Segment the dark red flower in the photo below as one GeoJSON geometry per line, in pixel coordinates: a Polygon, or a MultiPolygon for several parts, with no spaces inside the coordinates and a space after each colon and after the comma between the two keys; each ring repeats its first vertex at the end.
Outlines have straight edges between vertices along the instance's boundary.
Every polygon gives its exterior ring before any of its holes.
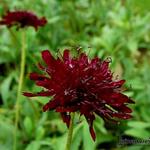
{"type": "Polygon", "coordinates": [[[126,80],[119,80],[117,81],[112,79],[112,74],[109,68],[109,61],[105,60],[103,61],[97,57],[92,60],[88,59],[87,55],[83,53],[80,54],[78,58],[72,58],[69,53],[69,50],[65,50],[63,56],[55,59],[48,50],[42,51],[42,57],[47,66],[39,64],[39,68],[44,72],[42,74],[34,73],[30,73],[30,79],[35,81],[36,85],[44,87],[43,91],[36,93],[31,93],[25,92],[24,95],[28,97],[41,96],[53,96],[53,99],[48,102],[48,103],[43,106],[43,111],[54,110],[61,113],[62,118],[65,123],[69,126],[70,120],[70,112],[80,112],[81,115],[84,115],[89,125],[90,132],[94,141],[95,139],[95,133],[93,129],[93,122],[95,118],[95,114],[99,115],[104,119],[111,120],[115,120],[115,118],[127,119],[131,118],[131,114],[132,110],[126,106],[129,103],[134,103],[130,98],[125,95],[121,93],[121,88],[125,81],[126,80]]]}
{"type": "Polygon", "coordinates": [[[11,11],[13,12],[8,11],[3,17],[1,21],[0,19],[0,25],[5,25],[9,27],[16,25],[18,29],[19,28],[23,28],[27,26],[31,26],[35,28],[37,30],[39,26],[44,26],[47,22],[47,21],[45,17],[39,18],[33,13],[28,11],[11,11]]]}

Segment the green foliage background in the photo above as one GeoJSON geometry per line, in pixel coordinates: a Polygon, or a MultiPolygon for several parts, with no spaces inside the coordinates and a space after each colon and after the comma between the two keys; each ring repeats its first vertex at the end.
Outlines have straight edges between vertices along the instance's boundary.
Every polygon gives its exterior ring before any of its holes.
{"type": "MultiPolygon", "coordinates": [[[[21,9],[34,11],[40,16],[46,16],[48,20],[48,24],[36,32],[31,28],[26,29],[27,41],[27,51],[24,86],[22,91],[38,91],[38,88],[33,85],[33,82],[29,81],[28,76],[29,72],[36,71],[35,65],[41,60],[40,51],[46,49],[50,49],[53,54],[57,54],[58,49],[70,48],[72,49],[77,46],[81,46],[88,53],[90,49],[90,57],[97,56],[104,59],[111,55],[112,60],[111,67],[115,74],[122,78],[126,79],[126,86],[128,90],[125,93],[137,102],[131,106],[133,110],[133,119],[127,121],[123,121],[118,125],[105,124],[103,120],[98,117],[94,123],[95,131],[96,129],[97,139],[95,143],[91,140],[87,124],[82,117],[79,124],[77,116],[73,137],[72,150],[88,150],[111,149],[145,150],[149,149],[150,145],[140,145],[134,144],[122,146],[118,144],[118,138],[124,136],[132,138],[150,139],[150,12],[150,0],[61,0],[0,0],[0,15],[2,16],[6,10],[21,10],[21,9]]],[[[14,27],[10,29],[0,26],[0,114],[0,150],[12,150],[13,141],[16,97],[19,76],[21,40],[21,30],[17,31],[14,27]]],[[[66,139],[67,129],[65,125],[61,120],[59,115],[53,111],[45,113],[42,112],[41,107],[49,100],[44,98],[32,98],[32,100],[22,96],[20,100],[20,110],[19,129],[17,133],[18,146],[17,147],[18,150],[63,150],[66,139]]]]}

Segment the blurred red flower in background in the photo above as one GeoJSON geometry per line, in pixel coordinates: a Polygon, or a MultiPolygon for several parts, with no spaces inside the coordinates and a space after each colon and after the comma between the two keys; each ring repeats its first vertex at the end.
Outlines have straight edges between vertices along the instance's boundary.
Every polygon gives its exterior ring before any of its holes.
{"type": "Polygon", "coordinates": [[[10,27],[16,25],[18,30],[18,28],[23,28],[28,26],[32,26],[33,27],[37,30],[39,26],[44,26],[47,22],[46,18],[45,17],[39,18],[33,13],[28,11],[11,11],[13,12],[7,11],[7,12],[2,18],[2,20],[0,20],[0,25],[7,25],[5,26],[10,27]]]}
{"type": "Polygon", "coordinates": [[[102,60],[96,57],[96,58],[89,60],[86,54],[82,53],[77,57],[74,58],[70,56],[69,50],[65,50],[62,57],[54,58],[48,50],[42,51],[42,57],[47,66],[39,64],[39,68],[44,72],[41,74],[35,72],[30,74],[30,79],[35,81],[36,85],[44,87],[43,91],[36,93],[32,93],[24,92],[24,95],[28,97],[41,96],[53,96],[53,99],[48,102],[48,103],[43,106],[43,111],[54,110],[57,112],[60,112],[63,120],[69,128],[70,118],[70,112],[80,112],[81,115],[84,115],[89,125],[90,132],[94,141],[96,137],[93,128],[93,122],[95,118],[95,113],[104,119],[111,120],[115,120],[115,118],[126,119],[131,118],[131,114],[132,110],[126,106],[129,103],[134,103],[130,98],[125,95],[121,93],[121,88],[125,81],[125,80],[112,80],[112,74],[109,68],[109,60],[102,60]]]}

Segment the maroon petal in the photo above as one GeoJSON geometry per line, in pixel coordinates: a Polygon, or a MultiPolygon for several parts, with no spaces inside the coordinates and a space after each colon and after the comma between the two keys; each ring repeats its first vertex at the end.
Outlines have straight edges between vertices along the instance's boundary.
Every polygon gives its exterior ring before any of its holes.
{"type": "Polygon", "coordinates": [[[118,118],[124,119],[128,119],[132,118],[132,115],[131,114],[127,114],[123,113],[125,114],[121,113],[113,113],[112,116],[118,118]]]}
{"type": "Polygon", "coordinates": [[[48,110],[56,109],[58,105],[58,102],[56,100],[52,100],[50,101],[46,104],[43,106],[43,110],[44,112],[48,110]]]}
{"type": "Polygon", "coordinates": [[[44,96],[52,96],[52,92],[50,91],[42,91],[37,93],[23,92],[23,95],[29,97],[44,96]]]}
{"type": "Polygon", "coordinates": [[[100,60],[98,57],[95,57],[95,58],[91,60],[91,64],[93,68],[94,66],[94,68],[99,64],[100,60]]]}
{"type": "Polygon", "coordinates": [[[64,49],[63,57],[64,61],[70,61],[69,52],[70,51],[66,49],[65,51],[64,49]]]}
{"type": "Polygon", "coordinates": [[[132,111],[130,108],[125,105],[122,105],[118,107],[113,106],[114,109],[120,112],[129,113],[133,112],[132,111]]]}
{"type": "Polygon", "coordinates": [[[91,134],[93,140],[95,141],[96,137],[93,127],[93,121],[95,120],[95,116],[94,115],[89,113],[90,114],[86,114],[85,116],[87,121],[89,125],[90,134],[91,134]]]}
{"type": "Polygon", "coordinates": [[[55,61],[55,60],[49,51],[50,50],[46,50],[42,51],[42,57],[45,62],[48,66],[48,67],[52,67],[54,65],[55,61]]]}
{"type": "Polygon", "coordinates": [[[56,108],[56,112],[74,112],[78,110],[78,107],[76,106],[71,106],[69,107],[65,107],[67,108],[62,107],[58,107],[56,108]]]}
{"type": "Polygon", "coordinates": [[[86,54],[82,53],[81,53],[79,58],[79,62],[80,66],[84,66],[88,65],[88,58],[86,54]]]}
{"type": "Polygon", "coordinates": [[[44,72],[45,68],[41,63],[37,63],[39,64],[37,65],[39,69],[43,70],[44,72]]]}
{"type": "Polygon", "coordinates": [[[96,137],[95,132],[93,128],[94,127],[90,127],[90,133],[92,137],[92,138],[95,142],[96,137]]]}
{"type": "Polygon", "coordinates": [[[125,82],[125,80],[119,80],[121,81],[116,81],[111,83],[110,86],[112,86],[116,88],[118,88],[122,86],[125,82]]]}
{"type": "Polygon", "coordinates": [[[111,101],[110,101],[112,106],[120,106],[125,103],[134,103],[130,98],[125,95],[121,93],[114,93],[116,92],[112,93],[111,97],[111,101]]]}
{"type": "Polygon", "coordinates": [[[30,73],[30,79],[33,80],[46,80],[44,79],[49,80],[49,78],[48,78],[43,75],[41,75],[37,73],[30,73]]]}

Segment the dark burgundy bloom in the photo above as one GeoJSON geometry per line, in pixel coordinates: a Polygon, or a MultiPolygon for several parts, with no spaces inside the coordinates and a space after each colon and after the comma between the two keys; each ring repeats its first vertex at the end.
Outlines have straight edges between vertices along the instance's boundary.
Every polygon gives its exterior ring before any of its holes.
{"type": "Polygon", "coordinates": [[[88,59],[87,55],[83,53],[80,54],[78,58],[72,58],[69,53],[69,50],[65,50],[62,57],[54,58],[48,50],[42,51],[42,57],[46,65],[45,67],[39,64],[39,68],[44,72],[42,74],[34,73],[36,72],[30,74],[30,79],[35,81],[36,85],[44,87],[43,91],[36,93],[31,93],[25,92],[24,95],[28,97],[41,96],[53,96],[53,99],[48,102],[48,103],[43,106],[43,111],[54,110],[60,113],[64,122],[69,126],[70,120],[70,112],[80,112],[81,115],[84,115],[89,125],[90,132],[94,141],[96,137],[93,128],[93,122],[95,118],[95,114],[99,115],[104,119],[111,120],[115,120],[115,118],[127,119],[131,118],[131,114],[132,110],[126,106],[129,103],[134,103],[130,98],[125,95],[121,93],[121,88],[125,81],[125,80],[112,80],[112,74],[109,68],[109,60],[102,60],[96,57],[92,60],[88,59]]]}
{"type": "Polygon", "coordinates": [[[0,19],[0,25],[5,25],[9,27],[16,25],[18,29],[19,28],[23,28],[27,26],[31,26],[35,28],[37,30],[39,26],[44,26],[47,22],[47,21],[45,17],[39,18],[33,13],[28,11],[11,11],[13,12],[8,11],[3,17],[1,21],[0,19]]]}

